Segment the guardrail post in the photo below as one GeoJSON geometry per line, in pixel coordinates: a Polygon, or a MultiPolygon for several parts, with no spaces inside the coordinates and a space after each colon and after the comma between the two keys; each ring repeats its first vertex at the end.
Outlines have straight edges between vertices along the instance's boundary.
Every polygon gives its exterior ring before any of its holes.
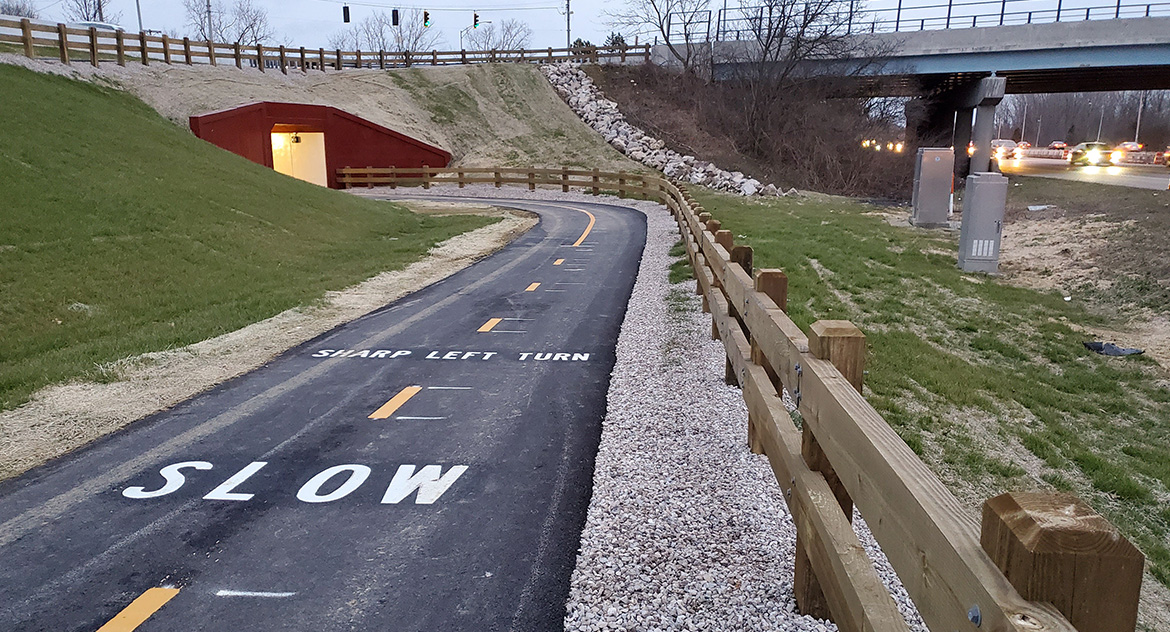
{"type": "Polygon", "coordinates": [[[592,195],[596,196],[600,194],[599,183],[599,169],[595,168],[592,171],[592,195]]]}
{"type": "Polygon", "coordinates": [[[117,65],[124,67],[125,65],[125,49],[124,32],[120,30],[115,32],[117,65]]]}
{"type": "Polygon", "coordinates": [[[462,48],[460,52],[461,64],[465,65],[468,63],[467,60],[466,50],[462,48]]]}
{"type": "Polygon", "coordinates": [[[493,181],[495,188],[501,188],[502,181],[501,176],[501,171],[493,171],[493,181]]]}
{"type": "Polygon", "coordinates": [[[319,68],[323,73],[327,72],[326,68],[325,53],[324,48],[319,48],[319,68]]]}
{"type": "Polygon", "coordinates": [[[458,188],[465,188],[465,183],[464,181],[465,177],[464,172],[460,170],[457,172],[458,188]]]}
{"type": "Polygon", "coordinates": [[[398,176],[396,167],[390,167],[389,170],[390,185],[391,189],[397,189],[397,184],[398,176]]]}
{"type": "Polygon", "coordinates": [[[307,74],[307,59],[305,47],[301,46],[299,51],[300,53],[300,62],[302,74],[307,74]]]}
{"type": "Polygon", "coordinates": [[[430,177],[430,171],[429,166],[424,164],[422,168],[423,180],[423,189],[429,189],[431,184],[430,177]]]}
{"type": "Polygon", "coordinates": [[[242,47],[240,43],[236,42],[233,46],[233,55],[235,63],[238,69],[242,69],[242,47]]]}
{"type": "Polygon", "coordinates": [[[60,52],[60,61],[66,65],[71,65],[68,53],[68,38],[65,25],[61,23],[58,23],[58,33],[60,52]]]}
{"type": "Polygon", "coordinates": [[[279,61],[281,68],[282,73],[287,75],[287,63],[286,50],[284,45],[279,45],[279,61]]]}
{"type": "Polygon", "coordinates": [[[561,174],[562,192],[569,192],[568,175],[568,171],[567,167],[562,167],[561,174]]]}
{"type": "Polygon", "coordinates": [[[140,33],[139,36],[141,49],[142,61],[143,65],[149,65],[149,59],[148,46],[147,35],[144,33],[140,33]]]}
{"type": "Polygon", "coordinates": [[[432,66],[436,66],[437,64],[437,49],[433,49],[432,52],[432,66]]]}
{"type": "Polygon", "coordinates": [[[192,65],[193,62],[189,36],[183,38],[184,54],[185,65],[192,65]]]}
{"type": "Polygon", "coordinates": [[[336,53],[335,64],[336,70],[341,71],[343,68],[343,62],[342,53],[341,49],[336,49],[336,53]]]}
{"type": "Polygon", "coordinates": [[[528,188],[531,192],[535,190],[535,175],[534,171],[530,169],[527,173],[527,180],[528,188]]]}
{"type": "Polygon", "coordinates": [[[30,58],[34,58],[35,54],[34,50],[30,19],[26,18],[22,18],[21,21],[22,41],[26,57],[30,58]]]}
{"type": "Polygon", "coordinates": [[[211,66],[217,66],[217,61],[216,46],[210,39],[206,41],[206,45],[208,53],[209,61],[211,66]]]}
{"type": "Polygon", "coordinates": [[[91,65],[95,67],[99,67],[98,54],[98,36],[96,27],[89,27],[89,44],[91,65]]]}
{"type": "Polygon", "coordinates": [[[257,66],[260,72],[266,72],[265,67],[264,49],[263,45],[258,44],[256,48],[257,66]]]}
{"type": "MultiPolygon", "coordinates": [[[[860,393],[864,371],[865,347],[865,335],[849,321],[822,320],[811,325],[808,339],[809,351],[816,358],[830,361],[860,393]]],[[[798,532],[796,550],[794,590],[800,611],[804,614],[820,618],[828,618],[830,614],[821,586],[814,573],[798,532]]],[[[811,469],[822,474],[846,516],[851,522],[853,507],[852,501],[811,431],[810,425],[805,423],[802,432],[802,456],[811,469]]]]}
{"type": "Polygon", "coordinates": [[[984,503],[982,515],[981,546],[1024,599],[1053,604],[1079,632],[1125,632],[1135,630],[1144,556],[1114,526],[1075,496],[1064,494],[1012,492],[989,499],[984,503]]]}

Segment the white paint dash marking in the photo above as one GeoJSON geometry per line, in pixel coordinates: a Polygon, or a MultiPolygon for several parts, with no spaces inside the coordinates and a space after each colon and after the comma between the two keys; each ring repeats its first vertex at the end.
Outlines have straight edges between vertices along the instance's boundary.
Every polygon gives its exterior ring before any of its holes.
{"type": "Polygon", "coordinates": [[[473,387],[461,386],[428,386],[426,390],[472,390],[473,387]]]}
{"type": "Polygon", "coordinates": [[[225,597],[246,597],[269,598],[287,598],[295,595],[295,592],[266,592],[248,591],[226,590],[220,590],[216,592],[216,596],[225,597]]]}
{"type": "Polygon", "coordinates": [[[418,416],[398,416],[394,419],[403,420],[443,420],[448,418],[446,417],[440,417],[418,416]]]}

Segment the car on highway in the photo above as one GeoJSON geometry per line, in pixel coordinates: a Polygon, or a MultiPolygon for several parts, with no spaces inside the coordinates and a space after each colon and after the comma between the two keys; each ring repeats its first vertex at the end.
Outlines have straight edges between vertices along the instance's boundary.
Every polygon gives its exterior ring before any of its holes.
{"type": "Polygon", "coordinates": [[[126,30],[123,27],[115,24],[93,21],[82,21],[68,24],[66,25],[70,28],[75,28],[87,30],[92,27],[99,31],[107,31],[113,33],[126,30]]]}
{"type": "Polygon", "coordinates": [[[1068,149],[1068,144],[1064,141],[1055,140],[1050,143],[1047,147],[1047,149],[1054,150],[1063,150],[1068,149]]]}
{"type": "Polygon", "coordinates": [[[993,160],[1012,159],[1014,156],[1014,151],[1017,147],[1017,143],[1009,139],[993,139],[990,143],[993,160]]]}
{"type": "Polygon", "coordinates": [[[1024,157],[1024,151],[1032,147],[1031,143],[1024,141],[1020,141],[1016,146],[1012,153],[1014,159],[1019,159],[1024,157]]]}
{"type": "Polygon", "coordinates": [[[1084,142],[1073,147],[1068,153],[1067,159],[1070,165],[1075,166],[1079,165],[1086,166],[1098,166],[1110,164],[1110,158],[1111,150],[1108,144],[1100,142],[1084,142]]]}

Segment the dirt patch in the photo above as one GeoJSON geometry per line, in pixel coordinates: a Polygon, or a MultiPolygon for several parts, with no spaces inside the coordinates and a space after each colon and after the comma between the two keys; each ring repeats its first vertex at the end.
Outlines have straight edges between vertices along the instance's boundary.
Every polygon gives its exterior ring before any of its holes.
{"type": "Polygon", "coordinates": [[[328,293],[317,305],[289,310],[239,330],[175,350],[147,354],[123,360],[104,368],[117,380],[110,383],[77,382],[49,387],[35,393],[28,403],[16,409],[0,413],[0,481],[77,448],[149,414],[163,410],[227,380],[257,368],[288,349],[450,275],[497,250],[534,226],[537,221],[531,214],[479,205],[467,209],[451,203],[408,204],[427,212],[491,214],[502,218],[501,222],[451,238],[432,249],[427,257],[400,271],[383,273],[345,290],[328,293]]]}

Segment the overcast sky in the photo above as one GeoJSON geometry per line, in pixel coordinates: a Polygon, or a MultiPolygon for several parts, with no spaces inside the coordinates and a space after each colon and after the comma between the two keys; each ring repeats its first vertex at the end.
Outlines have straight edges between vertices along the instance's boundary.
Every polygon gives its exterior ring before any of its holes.
{"type": "MultiPolygon", "coordinates": [[[[478,12],[481,22],[515,19],[528,23],[533,29],[532,48],[566,46],[565,17],[565,0],[443,0],[430,4],[423,0],[411,0],[403,4],[393,4],[394,0],[360,0],[350,3],[351,25],[374,12],[413,8],[430,10],[433,28],[441,33],[444,40],[439,49],[459,50],[460,30],[471,26],[473,13],[478,12]]],[[[278,40],[309,48],[328,47],[330,35],[348,27],[342,20],[343,0],[253,0],[267,9],[278,40]]],[[[993,0],[953,0],[957,5],[952,12],[955,24],[968,24],[972,14],[982,14],[981,25],[996,24],[1001,8],[1006,10],[1008,23],[1025,21],[1029,10],[1051,14],[1058,4],[1058,0],[1008,0],[1003,5],[993,0]]],[[[572,39],[579,37],[601,45],[612,30],[603,12],[621,10],[627,0],[570,0],[572,5],[572,39]]],[[[894,7],[902,5],[901,17],[903,28],[915,24],[922,18],[941,20],[946,14],[946,0],[857,0],[869,9],[886,9],[880,19],[893,21],[894,7]]],[[[140,0],[143,28],[182,34],[190,32],[181,0],[140,0]]],[[[1083,19],[1085,6],[1113,7],[1113,0],[1059,0],[1064,19],[1083,19]]],[[[134,0],[111,0],[112,13],[121,13],[119,24],[129,31],[137,31],[138,23],[134,0]]],[[[64,20],[66,0],[33,0],[44,20],[64,20]]],[[[711,0],[711,9],[739,6],[739,0],[711,0]]],[[[1094,12],[1094,17],[1112,17],[1106,7],[1094,12]]],[[[1148,0],[1122,0],[1123,7],[1148,0]]],[[[626,32],[628,43],[634,44],[633,33],[626,32]]],[[[1051,15],[1041,18],[1038,13],[1036,21],[1051,21],[1051,15]]],[[[1144,5],[1131,10],[1140,12],[1144,5]]],[[[928,28],[942,27],[941,22],[928,28]]]]}
{"type": "MultiPolygon", "coordinates": [[[[445,0],[431,4],[418,0],[397,4],[392,0],[362,0],[360,4],[350,2],[351,26],[372,12],[412,8],[427,9],[431,11],[432,28],[440,31],[448,49],[458,50],[460,40],[459,31],[471,25],[473,13],[478,11],[481,22],[510,19],[527,22],[533,29],[533,47],[565,47],[565,0],[445,0]],[[524,7],[504,10],[496,7],[524,7]]],[[[257,4],[266,8],[279,39],[313,48],[328,46],[328,36],[347,27],[342,20],[342,1],[336,0],[254,0],[257,4]]],[[[573,39],[581,37],[596,44],[602,44],[610,31],[602,12],[606,6],[620,6],[619,0],[571,0],[573,13],[571,34],[573,39]]],[[[184,34],[190,32],[181,0],[140,0],[143,28],[184,34]]],[[[129,31],[138,31],[135,0],[111,0],[112,12],[122,14],[119,24],[129,31]]],[[[33,0],[44,20],[63,20],[65,15],[64,0],[33,0]]]]}

